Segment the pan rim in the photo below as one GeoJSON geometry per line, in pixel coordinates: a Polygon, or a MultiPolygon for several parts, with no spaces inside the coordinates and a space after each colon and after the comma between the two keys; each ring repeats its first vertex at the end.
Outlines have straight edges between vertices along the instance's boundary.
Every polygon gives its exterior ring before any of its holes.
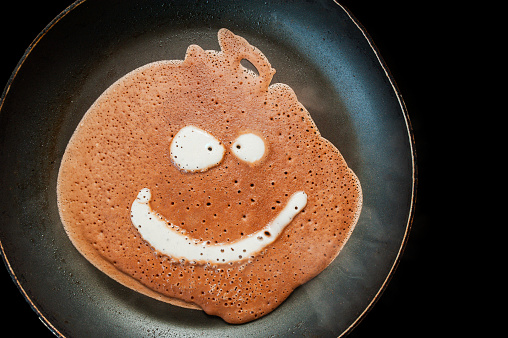
{"type": "MultiPolygon", "coordinates": [[[[54,18],[51,22],[47,24],[26,49],[13,71],[0,97],[0,115],[2,114],[2,110],[5,99],[9,93],[11,86],[19,71],[33,50],[45,35],[62,19],[77,7],[87,0],[78,0],[67,7],[54,18]]],[[[1,239],[0,240],[0,255],[2,258],[11,278],[20,291],[25,300],[36,314],[41,322],[57,337],[65,337],[43,314],[28,295],[15,274],[8,258],[5,252],[1,239]]]]}
{"type": "Polygon", "coordinates": [[[406,228],[399,250],[394,260],[393,264],[384,281],[378,291],[364,310],[357,318],[339,337],[347,336],[356,326],[358,326],[368,313],[373,307],[385,291],[399,264],[407,243],[411,229],[414,215],[418,180],[417,175],[416,149],[414,143],[414,134],[409,117],[407,107],[394,78],[375,44],[373,40],[359,20],[355,18],[352,12],[338,2],[338,0],[333,0],[335,4],[341,7],[351,20],[355,24],[366,40],[374,53],[388,80],[396,96],[404,117],[409,139],[409,143],[411,151],[412,176],[411,199],[406,228]]]}
{"type": "MultiPolygon", "coordinates": [[[[345,329],[339,337],[345,336],[358,326],[382,295],[394,274],[399,264],[408,240],[411,230],[415,207],[418,181],[417,156],[414,143],[414,135],[406,105],[394,79],[373,40],[362,25],[347,8],[339,3],[338,0],[333,0],[335,4],[341,8],[356,26],[365,38],[374,53],[379,64],[383,70],[397,99],[399,105],[403,114],[406,130],[408,134],[412,168],[411,197],[407,221],[404,234],[399,249],[392,265],[384,281],[375,295],[363,311],[349,327],[345,329]]],[[[27,48],[12,72],[8,80],[0,97],[0,113],[1,115],[4,102],[9,93],[12,84],[21,68],[33,50],[49,31],[61,20],[79,6],[87,1],[85,0],[77,0],[67,7],[52,20],[37,36],[27,48]]],[[[65,337],[43,314],[30,298],[18,279],[13,270],[0,239],[0,254],[12,279],[32,309],[38,316],[42,323],[55,335],[61,337],[65,337]]]]}

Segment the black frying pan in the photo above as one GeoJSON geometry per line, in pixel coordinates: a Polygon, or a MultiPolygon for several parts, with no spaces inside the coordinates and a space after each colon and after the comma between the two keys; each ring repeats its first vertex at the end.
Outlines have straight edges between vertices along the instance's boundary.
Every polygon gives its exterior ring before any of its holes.
{"type": "Polygon", "coordinates": [[[155,335],[280,336],[293,335],[339,336],[354,327],[379,296],[393,272],[407,237],[414,201],[415,167],[410,129],[402,99],[371,42],[357,22],[340,6],[330,1],[265,1],[200,3],[169,1],[88,1],[72,4],[43,31],[25,54],[9,81],[3,94],[0,116],[0,177],[4,194],[0,198],[0,239],[7,270],[41,320],[58,336],[146,336],[155,335]],[[249,324],[233,326],[201,312],[172,307],[126,289],[99,272],[77,253],[65,234],[58,216],[55,193],[56,175],[66,143],[83,114],[104,89],[127,72],[149,62],[162,59],[182,59],[188,44],[195,43],[206,49],[218,49],[216,34],[220,27],[228,28],[262,50],[277,71],[273,81],[290,84],[312,115],[322,134],[337,145],[349,164],[358,175],[364,190],[364,207],[357,228],[338,259],[318,277],[298,289],[272,314],[249,324]]]}

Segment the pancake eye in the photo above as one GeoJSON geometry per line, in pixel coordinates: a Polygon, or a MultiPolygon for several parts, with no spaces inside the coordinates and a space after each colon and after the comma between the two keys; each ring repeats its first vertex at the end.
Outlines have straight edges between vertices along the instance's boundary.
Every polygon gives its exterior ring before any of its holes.
{"type": "Polygon", "coordinates": [[[234,142],[231,148],[233,154],[238,158],[243,161],[250,163],[254,163],[262,159],[266,152],[267,148],[263,139],[259,136],[253,133],[247,133],[239,136],[234,142]]]}
{"type": "Polygon", "coordinates": [[[191,172],[204,171],[220,163],[226,150],[219,140],[207,132],[194,126],[186,126],[179,131],[172,140],[170,147],[170,155],[173,162],[180,170],[191,172]]]}

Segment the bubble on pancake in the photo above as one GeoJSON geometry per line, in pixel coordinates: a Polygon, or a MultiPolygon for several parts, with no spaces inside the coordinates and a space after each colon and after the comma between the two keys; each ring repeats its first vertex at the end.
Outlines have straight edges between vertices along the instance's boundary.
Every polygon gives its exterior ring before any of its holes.
{"type": "Polygon", "coordinates": [[[58,204],[64,227],[75,246],[91,263],[122,284],[155,298],[182,306],[202,309],[231,323],[245,323],[272,312],[297,287],[317,275],[333,261],[354,228],[361,208],[362,196],[359,182],[336,148],[320,135],[308,112],[298,101],[292,89],[284,84],[270,84],[274,71],[265,56],[248,42],[226,30],[219,30],[220,51],[206,51],[195,45],[189,47],[184,61],[159,61],[139,68],[124,76],[104,92],[86,113],[73,135],[63,157],[58,179],[58,204]],[[280,213],[290,196],[297,191],[305,191],[308,196],[307,204],[271,245],[251,259],[222,264],[202,263],[174,258],[159,252],[143,239],[131,221],[130,206],[142,188],[151,189],[151,206],[186,234],[211,244],[231,243],[260,230],[280,213]],[[183,172],[171,161],[170,142],[181,129],[190,125],[205,130],[223,143],[225,152],[221,163],[205,171],[183,172]],[[270,148],[258,164],[249,165],[233,154],[231,148],[237,138],[244,133],[259,134],[270,148]],[[241,66],[242,59],[249,59],[260,75],[241,66]]]}

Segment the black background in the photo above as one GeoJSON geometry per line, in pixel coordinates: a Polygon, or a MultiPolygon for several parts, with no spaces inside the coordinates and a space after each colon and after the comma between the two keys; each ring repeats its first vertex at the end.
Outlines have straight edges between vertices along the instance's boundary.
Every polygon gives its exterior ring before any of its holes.
{"type": "MultiPolygon", "coordinates": [[[[435,162],[434,140],[439,137],[439,127],[435,124],[436,110],[441,100],[437,64],[446,57],[442,55],[438,32],[442,33],[443,13],[441,8],[410,1],[376,1],[351,0],[339,2],[350,10],[370,35],[387,66],[406,104],[414,135],[418,172],[417,198],[411,232],[404,253],[396,271],[381,298],[358,326],[348,337],[369,337],[374,336],[409,337],[443,336],[446,326],[448,302],[439,291],[447,287],[442,278],[437,277],[437,268],[445,255],[440,251],[439,228],[442,222],[436,204],[438,197],[434,195],[437,173],[431,164],[435,162]]],[[[0,78],[0,91],[4,88],[17,64],[30,44],[51,20],[67,7],[72,1],[2,2],[0,6],[1,49],[0,78]]],[[[24,336],[31,334],[43,337],[53,336],[40,321],[23,298],[4,267],[0,265],[0,280],[3,308],[0,324],[5,328],[12,327],[24,336]]]]}

